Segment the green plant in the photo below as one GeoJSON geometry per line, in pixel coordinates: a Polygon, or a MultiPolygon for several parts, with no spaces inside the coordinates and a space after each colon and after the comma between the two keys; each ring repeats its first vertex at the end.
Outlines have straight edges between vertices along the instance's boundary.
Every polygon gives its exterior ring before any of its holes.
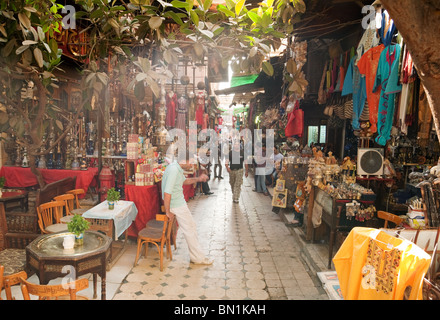
{"type": "Polygon", "coordinates": [[[90,225],[88,221],[80,215],[76,214],[72,218],[71,222],[68,223],[67,228],[68,226],[68,231],[73,233],[77,236],[78,236],[83,233],[88,229],[90,225]]]}
{"type": "Polygon", "coordinates": [[[5,177],[0,177],[0,188],[1,190],[4,186],[5,185],[6,179],[5,177]]]}
{"type": "Polygon", "coordinates": [[[118,201],[120,198],[120,192],[116,191],[113,186],[112,189],[111,187],[107,192],[107,201],[118,201]]]}

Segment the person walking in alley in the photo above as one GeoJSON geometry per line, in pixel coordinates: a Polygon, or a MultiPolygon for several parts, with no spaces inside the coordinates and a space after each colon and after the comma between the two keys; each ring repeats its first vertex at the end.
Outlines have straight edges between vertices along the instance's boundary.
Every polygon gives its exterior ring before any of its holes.
{"type": "Polygon", "coordinates": [[[225,167],[229,174],[229,182],[232,190],[233,198],[233,203],[238,203],[241,191],[241,187],[243,183],[243,166],[245,169],[245,176],[248,177],[248,165],[245,161],[244,149],[238,139],[232,142],[232,149],[229,153],[229,157],[225,161],[225,167]]]}
{"type": "Polygon", "coordinates": [[[183,234],[188,246],[191,263],[198,264],[209,265],[213,263],[213,260],[208,258],[203,252],[198,239],[196,224],[184,198],[183,189],[183,185],[193,184],[199,182],[206,182],[210,178],[205,174],[201,174],[199,177],[189,178],[184,177],[184,170],[189,170],[193,165],[190,161],[189,153],[187,153],[184,159],[175,160],[167,166],[162,179],[162,197],[164,201],[164,206],[166,214],[169,218],[175,215],[180,228],[178,229],[182,230],[183,234]]]}
{"type": "Polygon", "coordinates": [[[265,145],[257,144],[255,156],[255,168],[256,166],[255,174],[256,178],[255,183],[256,183],[255,187],[255,191],[261,193],[262,193],[267,196],[270,195],[267,189],[266,184],[266,147],[265,145]]]}
{"type": "Polygon", "coordinates": [[[222,174],[222,161],[224,161],[224,156],[225,158],[224,152],[225,142],[222,141],[224,140],[220,140],[218,146],[218,156],[214,158],[215,163],[214,168],[214,178],[223,179],[222,174]],[[218,174],[217,173],[217,168],[219,169],[218,174]]]}

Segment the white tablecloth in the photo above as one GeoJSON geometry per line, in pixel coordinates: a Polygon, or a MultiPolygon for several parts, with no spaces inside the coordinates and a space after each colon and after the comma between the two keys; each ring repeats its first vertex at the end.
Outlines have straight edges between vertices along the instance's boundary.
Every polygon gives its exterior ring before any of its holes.
{"type": "Polygon", "coordinates": [[[82,216],[85,218],[100,219],[114,219],[115,235],[115,241],[128,229],[131,224],[135,219],[137,215],[138,211],[133,201],[128,201],[120,200],[116,202],[113,210],[109,210],[107,200],[103,201],[94,207],[85,212],[82,216]]]}

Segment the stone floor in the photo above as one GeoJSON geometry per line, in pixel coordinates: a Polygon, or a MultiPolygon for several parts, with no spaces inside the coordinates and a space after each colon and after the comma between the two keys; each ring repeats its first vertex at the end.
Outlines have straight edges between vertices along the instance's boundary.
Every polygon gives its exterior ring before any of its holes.
{"type": "MultiPolygon", "coordinates": [[[[276,214],[272,212],[271,198],[252,191],[253,187],[253,177],[245,178],[239,204],[233,203],[227,174],[224,180],[214,180],[209,182],[213,194],[209,196],[199,195],[188,202],[198,227],[198,236],[203,248],[209,257],[215,259],[212,266],[203,266],[190,264],[188,250],[182,234],[178,233],[177,250],[173,250],[173,260],[164,259],[164,270],[160,272],[158,255],[155,248],[150,247],[147,258],[141,257],[138,264],[133,267],[136,250],[135,240],[130,241],[127,250],[107,274],[107,299],[120,300],[244,300],[329,300],[316,274],[319,271],[326,271],[327,246],[323,244],[310,244],[303,241],[300,229],[285,226],[292,217],[288,214],[276,214]]],[[[79,294],[92,298],[92,281],[89,288],[79,294]]],[[[13,287],[16,299],[22,299],[19,288],[13,287]]],[[[29,280],[38,282],[38,278],[34,275],[29,280]]],[[[100,296],[100,288],[98,284],[98,300],[100,296]]],[[[57,279],[49,284],[61,281],[57,279]]]]}

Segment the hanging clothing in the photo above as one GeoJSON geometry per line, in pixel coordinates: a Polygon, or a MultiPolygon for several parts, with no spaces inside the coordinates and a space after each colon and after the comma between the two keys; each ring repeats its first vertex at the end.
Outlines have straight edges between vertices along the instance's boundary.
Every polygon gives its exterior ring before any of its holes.
{"type": "Polygon", "coordinates": [[[418,143],[421,145],[427,143],[431,129],[432,123],[432,113],[430,109],[425,91],[423,85],[420,85],[419,103],[418,120],[419,129],[418,134],[418,138],[421,140],[425,140],[418,143]]]}
{"type": "Polygon", "coordinates": [[[345,52],[345,53],[341,55],[341,63],[340,67],[339,76],[340,88],[339,86],[340,91],[342,91],[347,70],[348,64],[348,52],[345,52]]]}
{"type": "Polygon", "coordinates": [[[380,40],[377,36],[376,25],[375,27],[376,21],[372,20],[363,35],[358,45],[357,50],[357,58],[354,64],[358,64],[359,61],[366,52],[372,48],[378,46],[380,42],[380,40]]]}
{"type": "Polygon", "coordinates": [[[406,135],[408,134],[408,126],[406,123],[406,119],[408,103],[408,99],[410,92],[408,83],[404,83],[406,84],[402,84],[402,90],[400,96],[399,108],[398,125],[399,126],[402,133],[406,135]]]}
{"type": "Polygon", "coordinates": [[[412,288],[409,294],[409,300],[422,300],[423,279],[430,265],[431,256],[415,244],[407,240],[394,237],[378,229],[371,228],[355,227],[349,234],[336,254],[333,260],[338,277],[341,290],[344,300],[403,300],[406,287],[412,288]]]}
{"type": "MultiPolygon", "coordinates": [[[[396,93],[387,94],[387,88],[392,71],[393,73],[398,72],[396,65],[398,65],[400,53],[400,45],[391,45],[382,51],[379,61],[373,92],[380,90],[380,98],[378,112],[377,130],[378,134],[375,140],[379,145],[384,146],[390,137],[394,114],[396,93]]],[[[395,75],[391,77],[393,79],[395,75]]]]}
{"type": "Polygon", "coordinates": [[[352,94],[353,98],[353,110],[352,125],[354,130],[359,130],[360,128],[359,118],[362,113],[364,108],[367,95],[366,94],[366,84],[365,77],[362,77],[357,66],[354,63],[356,59],[355,55],[351,60],[349,65],[347,69],[346,77],[344,81],[344,85],[341,96],[352,94]]]}
{"type": "Polygon", "coordinates": [[[166,126],[171,127],[175,127],[176,114],[177,100],[177,94],[171,91],[166,96],[166,126]]]}
{"type": "Polygon", "coordinates": [[[379,33],[381,41],[385,46],[386,47],[390,45],[396,32],[396,27],[393,20],[390,17],[387,11],[385,9],[382,14],[382,24],[380,30],[379,28],[379,33]]]}
{"type": "Polygon", "coordinates": [[[197,125],[203,126],[203,115],[205,111],[205,96],[203,91],[201,91],[197,94],[196,99],[196,119],[197,125]]]}
{"type": "Polygon", "coordinates": [[[176,128],[180,129],[186,132],[186,113],[188,109],[188,102],[189,102],[186,96],[182,96],[178,99],[177,108],[177,121],[176,128]]]}
{"type": "Polygon", "coordinates": [[[318,95],[318,104],[325,104],[326,102],[326,98],[327,98],[325,90],[325,84],[327,72],[328,62],[328,60],[325,64],[321,80],[318,95]]]}
{"type": "Polygon", "coordinates": [[[380,91],[373,92],[374,85],[378,66],[380,57],[382,52],[385,48],[383,44],[370,49],[362,56],[357,65],[358,68],[361,75],[365,76],[366,86],[366,93],[368,102],[369,110],[370,131],[374,134],[377,130],[377,125],[378,109],[380,98],[380,91]]]}

